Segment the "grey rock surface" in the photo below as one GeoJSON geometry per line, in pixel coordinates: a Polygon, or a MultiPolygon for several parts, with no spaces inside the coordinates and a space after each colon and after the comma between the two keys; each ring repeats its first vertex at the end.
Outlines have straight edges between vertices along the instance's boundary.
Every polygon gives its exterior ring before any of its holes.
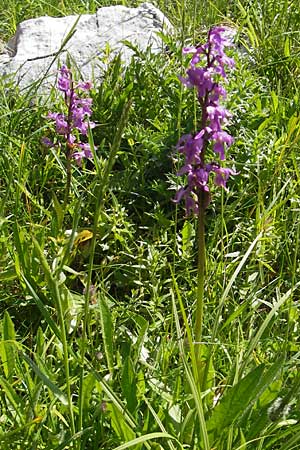
{"type": "Polygon", "coordinates": [[[106,67],[103,58],[105,50],[109,46],[111,58],[120,52],[125,65],[130,62],[133,51],[121,41],[128,41],[143,51],[150,46],[152,52],[160,52],[163,48],[163,43],[157,32],[171,33],[172,27],[170,23],[160,10],[156,8],[150,3],[143,3],[137,8],[130,8],[119,5],[99,8],[95,14],[86,14],[79,17],[74,15],[60,18],[54,18],[48,16],[27,20],[19,24],[15,36],[5,45],[5,52],[0,55],[0,73],[2,77],[11,75],[20,88],[26,88],[45,77],[41,85],[43,90],[52,85],[57,74],[57,68],[69,59],[85,80],[93,80],[96,84],[101,82],[101,75],[106,67]],[[72,30],[74,32],[68,41],[68,36],[72,30]]]}

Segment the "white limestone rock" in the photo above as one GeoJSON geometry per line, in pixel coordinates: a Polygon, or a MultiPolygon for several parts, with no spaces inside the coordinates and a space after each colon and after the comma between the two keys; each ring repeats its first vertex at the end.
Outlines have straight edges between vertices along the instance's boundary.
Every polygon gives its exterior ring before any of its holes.
{"type": "Polygon", "coordinates": [[[42,91],[54,83],[57,72],[57,68],[69,58],[85,80],[93,80],[96,84],[101,82],[101,76],[105,67],[101,57],[109,45],[111,58],[121,51],[122,59],[125,65],[130,62],[133,52],[121,41],[128,41],[143,51],[150,45],[152,52],[157,53],[163,49],[163,43],[157,32],[171,33],[173,27],[162,12],[149,3],[143,3],[137,8],[130,8],[119,5],[99,8],[95,14],[86,14],[79,17],[74,15],[60,18],[54,18],[48,16],[27,20],[19,24],[15,36],[6,44],[4,53],[0,54],[0,72],[1,76],[12,75],[20,88],[26,88],[46,76],[42,83],[42,91]],[[64,46],[64,42],[78,19],[74,33],[64,46]]]}

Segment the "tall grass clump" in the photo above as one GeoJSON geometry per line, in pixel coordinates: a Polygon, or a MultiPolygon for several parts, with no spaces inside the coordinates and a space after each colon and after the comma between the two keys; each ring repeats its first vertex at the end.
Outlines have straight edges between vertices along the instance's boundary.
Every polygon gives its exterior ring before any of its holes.
{"type": "MultiPolygon", "coordinates": [[[[103,55],[107,68],[100,86],[90,84],[70,65],[59,68],[57,81],[48,97],[37,98],[33,90],[22,93],[9,79],[1,79],[0,92],[0,387],[0,448],[4,450],[186,449],[197,450],[292,450],[300,446],[299,313],[299,116],[298,109],[299,33],[297,26],[300,10],[297,2],[226,2],[162,1],[155,3],[172,19],[178,30],[177,36],[163,38],[167,48],[159,56],[132,46],[132,63],[124,69],[120,55],[110,61],[107,53],[103,55]],[[230,33],[232,46],[228,46],[225,28],[230,33]]],[[[115,2],[27,2],[23,4],[11,0],[1,10],[0,37],[5,40],[12,35],[19,20],[44,14],[60,15],[88,12],[115,2]]],[[[123,1],[123,6],[135,6],[135,2],[123,1]]]]}

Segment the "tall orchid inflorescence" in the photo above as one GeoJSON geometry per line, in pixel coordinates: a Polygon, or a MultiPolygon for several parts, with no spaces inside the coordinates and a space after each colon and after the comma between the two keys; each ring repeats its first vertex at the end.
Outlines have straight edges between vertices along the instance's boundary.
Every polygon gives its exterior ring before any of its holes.
{"type": "MultiPolygon", "coordinates": [[[[84,158],[92,158],[92,153],[89,144],[81,142],[81,136],[87,136],[89,127],[92,128],[96,125],[89,120],[92,113],[92,99],[83,95],[90,90],[92,86],[91,82],[83,82],[75,83],[70,69],[64,65],[60,68],[57,86],[58,90],[64,94],[64,100],[66,107],[66,113],[49,112],[47,118],[54,120],[56,132],[62,139],[60,139],[58,145],[62,145],[63,141],[66,145],[66,153],[67,159],[74,158],[79,166],[84,158]]],[[[56,145],[47,138],[43,138],[43,143],[48,146],[56,145]]]]}
{"type": "Polygon", "coordinates": [[[236,174],[232,169],[221,167],[219,163],[213,161],[206,163],[206,152],[210,143],[212,143],[213,151],[218,154],[221,161],[225,159],[225,148],[233,144],[233,139],[223,128],[231,114],[220,103],[226,96],[226,91],[220,80],[227,80],[225,69],[226,66],[230,68],[234,67],[234,61],[225,54],[224,49],[232,44],[226,36],[228,29],[224,27],[215,27],[209,30],[207,43],[198,47],[192,47],[184,48],[183,53],[192,55],[190,65],[187,71],[187,78],[179,77],[184,86],[196,88],[198,100],[201,108],[201,127],[200,131],[182,136],[177,145],[179,152],[185,155],[185,165],[179,170],[178,175],[187,174],[187,185],[177,191],[174,201],[178,203],[181,199],[185,199],[186,214],[198,214],[201,201],[205,209],[210,201],[209,177],[210,173],[214,173],[214,184],[226,188],[226,183],[230,175],[236,174]]]}

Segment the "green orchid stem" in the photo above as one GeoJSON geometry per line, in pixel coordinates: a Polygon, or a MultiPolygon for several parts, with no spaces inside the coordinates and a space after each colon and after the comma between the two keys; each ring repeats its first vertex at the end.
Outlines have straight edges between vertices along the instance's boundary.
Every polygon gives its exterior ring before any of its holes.
{"type": "Polygon", "coordinates": [[[198,385],[201,389],[202,379],[201,373],[202,371],[202,340],[203,320],[204,298],[204,289],[205,271],[206,261],[205,238],[205,225],[204,221],[205,217],[205,192],[201,191],[199,194],[198,228],[197,232],[198,234],[198,252],[197,275],[197,300],[196,304],[195,327],[194,331],[195,341],[195,354],[198,373],[198,385]]]}
{"type": "Polygon", "coordinates": [[[70,149],[67,154],[66,171],[67,176],[65,192],[63,206],[63,211],[65,211],[68,204],[70,192],[71,182],[72,174],[71,155],[70,149]]]}

